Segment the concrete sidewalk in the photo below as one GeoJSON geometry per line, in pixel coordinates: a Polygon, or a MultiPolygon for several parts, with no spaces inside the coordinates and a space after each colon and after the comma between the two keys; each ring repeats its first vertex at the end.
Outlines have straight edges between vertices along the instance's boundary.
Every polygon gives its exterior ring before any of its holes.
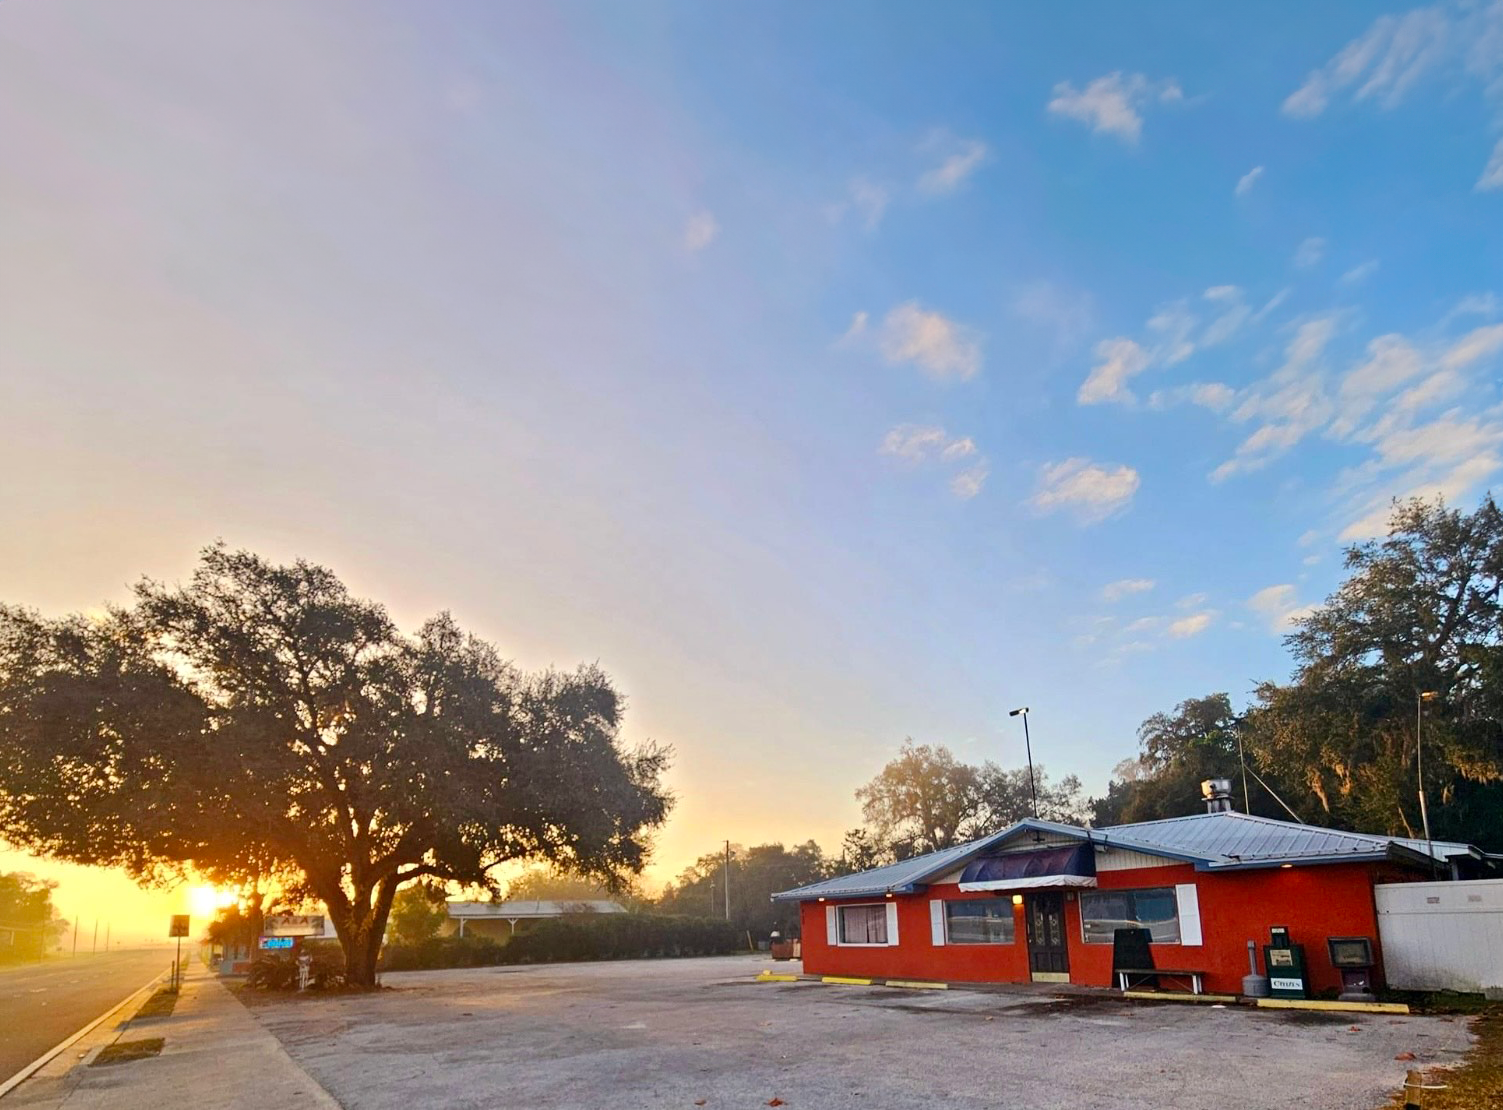
{"type": "Polygon", "coordinates": [[[258,1105],[338,1110],[338,1104],[288,1056],[277,1041],[212,973],[200,968],[189,971],[173,1014],[165,1018],[108,1021],[58,1057],[0,1101],[0,1110],[56,1110],[167,1110],[190,1105],[196,1110],[228,1110],[258,1105]],[[98,1052],[113,1042],[161,1036],[166,1041],[159,1057],[98,1067],[91,1065],[98,1052]]]}

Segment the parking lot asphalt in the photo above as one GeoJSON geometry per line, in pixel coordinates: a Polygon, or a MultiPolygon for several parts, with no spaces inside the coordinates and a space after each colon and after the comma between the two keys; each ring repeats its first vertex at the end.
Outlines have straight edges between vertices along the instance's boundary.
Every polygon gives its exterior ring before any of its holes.
{"type": "Polygon", "coordinates": [[[1138,1110],[1226,1108],[1241,1110],[1377,1110],[1398,1087],[1407,1068],[1456,1061],[1471,1040],[1463,1021],[1434,1017],[1252,1010],[1242,1007],[1130,1002],[1112,994],[1055,996],[1030,989],[922,991],[799,983],[754,983],[751,976],[771,963],[746,957],[392,973],[379,994],[257,1001],[253,1011],[295,1059],[348,1110],[412,1110],[416,1107],[476,1108],[787,1107],[907,1110],[941,1105],[966,1110],[1138,1110]]]}

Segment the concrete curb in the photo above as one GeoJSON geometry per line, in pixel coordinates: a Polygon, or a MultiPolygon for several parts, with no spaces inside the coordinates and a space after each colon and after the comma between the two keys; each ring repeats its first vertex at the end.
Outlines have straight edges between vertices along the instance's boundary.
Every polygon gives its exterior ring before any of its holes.
{"type": "Polygon", "coordinates": [[[159,984],[167,973],[162,972],[136,991],[32,1062],[21,1069],[0,1085],[0,1098],[4,1097],[63,1052],[115,1015],[129,1006],[140,997],[150,991],[159,984]]]}
{"type": "Polygon", "coordinates": [[[1402,1003],[1355,1002],[1291,999],[1260,998],[1253,1000],[1258,1008],[1311,1010],[1316,1011],[1403,1014],[1411,1014],[1410,1006],[1402,1003]]]}
{"type": "Polygon", "coordinates": [[[1194,994],[1179,992],[1162,992],[1130,990],[1120,992],[1121,997],[1138,1000],[1163,1001],[1199,1003],[1234,1004],[1238,1002],[1238,996],[1233,995],[1208,993],[1194,994]]]}
{"type": "MultiPolygon", "coordinates": [[[[1259,1008],[1308,1010],[1336,1012],[1410,1014],[1409,1005],[1400,1003],[1376,1003],[1282,999],[1251,999],[1228,994],[1139,991],[1115,991],[1104,987],[1104,991],[1129,1000],[1255,1006],[1259,1008]]],[[[843,976],[779,973],[764,970],[754,977],[753,982],[808,982],[833,985],[873,986],[912,989],[946,990],[950,989],[971,990],[986,993],[993,984],[852,977],[843,976]]]]}

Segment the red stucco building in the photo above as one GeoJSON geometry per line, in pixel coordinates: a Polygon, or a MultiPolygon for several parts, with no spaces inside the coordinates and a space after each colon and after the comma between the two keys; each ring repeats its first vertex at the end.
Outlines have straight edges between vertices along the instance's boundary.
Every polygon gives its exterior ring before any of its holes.
{"type": "Polygon", "coordinates": [[[1266,944],[1272,927],[1285,926],[1307,955],[1311,991],[1340,990],[1342,977],[1330,962],[1326,941],[1332,937],[1370,937],[1378,964],[1374,982],[1383,983],[1374,883],[1452,877],[1481,855],[1466,845],[1354,834],[1224,811],[1098,830],[1029,819],[991,836],[893,865],[780,893],[774,899],[800,902],[804,971],[824,975],[987,982],[1059,982],[1112,987],[1113,935],[1120,926],[1148,928],[1155,967],[1200,971],[1207,991],[1237,993],[1248,970],[1247,941],[1266,944]]]}

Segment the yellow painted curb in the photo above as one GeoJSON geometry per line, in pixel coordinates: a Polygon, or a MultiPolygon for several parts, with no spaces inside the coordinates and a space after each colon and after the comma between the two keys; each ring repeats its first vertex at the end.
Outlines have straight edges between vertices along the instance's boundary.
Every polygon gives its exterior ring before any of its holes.
{"type": "Polygon", "coordinates": [[[795,974],[783,974],[764,971],[757,975],[754,981],[761,982],[798,982],[799,976],[795,974]]]}
{"type": "Polygon", "coordinates": [[[872,986],[874,981],[869,978],[860,978],[833,976],[823,976],[820,981],[826,984],[855,985],[872,986]]]}
{"type": "Polygon", "coordinates": [[[885,981],[885,986],[899,988],[944,990],[949,989],[949,984],[944,982],[924,981],[914,981],[890,979],[885,981]]]}
{"type": "Polygon", "coordinates": [[[1181,992],[1124,991],[1120,994],[1126,998],[1150,1000],[1164,1000],[1180,1002],[1211,1003],[1233,1003],[1237,1001],[1234,995],[1203,993],[1199,995],[1181,992]]]}
{"type": "Polygon", "coordinates": [[[1342,1012],[1361,1012],[1407,1014],[1411,1012],[1408,1004],[1372,1002],[1304,1000],[1294,999],[1259,998],[1255,1000],[1258,1007],[1263,1008],[1293,1009],[1342,1012]]]}

